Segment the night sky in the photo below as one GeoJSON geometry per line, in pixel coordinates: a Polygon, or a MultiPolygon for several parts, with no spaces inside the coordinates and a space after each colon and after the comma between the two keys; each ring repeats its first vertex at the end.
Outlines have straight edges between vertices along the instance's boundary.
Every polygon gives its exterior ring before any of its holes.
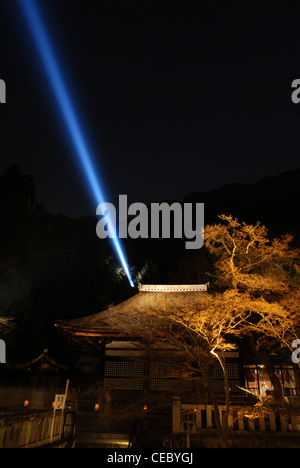
{"type": "MultiPolygon", "coordinates": [[[[291,82],[300,76],[300,7],[274,6],[242,2],[234,8],[228,8],[225,2],[182,2],[177,8],[175,2],[74,0],[38,0],[65,71],[90,142],[99,161],[109,200],[116,202],[119,194],[128,194],[129,202],[137,201],[146,203],[159,200],[182,200],[188,193],[213,190],[232,182],[253,183],[260,179],[299,167],[300,141],[300,106],[291,102],[291,82]]],[[[5,80],[7,88],[7,103],[0,105],[1,174],[11,164],[18,163],[24,173],[31,173],[35,178],[38,198],[49,212],[77,216],[95,214],[96,205],[91,202],[85,184],[74,163],[52,95],[16,0],[0,0],[0,78],[5,80]]]]}

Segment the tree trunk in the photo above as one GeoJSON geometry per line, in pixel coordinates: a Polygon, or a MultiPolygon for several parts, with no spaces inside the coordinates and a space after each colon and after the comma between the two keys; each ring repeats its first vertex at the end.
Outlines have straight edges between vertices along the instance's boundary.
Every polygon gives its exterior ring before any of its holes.
{"type": "Polygon", "coordinates": [[[284,397],[283,388],[281,383],[278,377],[276,376],[274,367],[269,356],[262,351],[257,349],[254,337],[253,335],[249,337],[249,342],[252,350],[259,361],[264,365],[267,372],[269,376],[274,389],[274,394],[275,398],[283,402],[284,402],[284,397]]]}
{"type": "Polygon", "coordinates": [[[224,377],[225,393],[225,413],[223,417],[223,424],[224,432],[226,433],[228,429],[228,420],[230,408],[230,395],[229,380],[228,373],[226,368],[224,355],[223,353],[220,355],[218,355],[218,359],[222,368],[224,377]]]}
{"type": "Polygon", "coordinates": [[[222,421],[220,417],[219,408],[217,399],[212,390],[212,383],[207,372],[205,368],[200,364],[201,372],[206,386],[209,391],[210,399],[212,402],[214,409],[215,421],[218,432],[219,433],[220,441],[221,448],[227,448],[229,447],[229,443],[226,432],[224,429],[222,421]]]}
{"type": "Polygon", "coordinates": [[[219,433],[221,448],[227,448],[229,447],[229,443],[226,432],[224,429],[220,416],[218,403],[215,397],[212,396],[212,401],[214,408],[215,421],[216,423],[217,429],[219,433]]]}
{"type": "MultiPolygon", "coordinates": [[[[202,367],[202,371],[205,382],[209,391],[210,398],[212,402],[214,408],[215,422],[219,433],[221,448],[227,448],[229,447],[229,443],[226,432],[227,432],[227,426],[225,430],[224,429],[224,423],[221,418],[220,415],[218,401],[212,390],[212,383],[208,375],[202,367]]],[[[227,422],[228,420],[228,414],[227,416],[227,422]]],[[[228,422],[227,425],[228,427],[228,422]]]]}

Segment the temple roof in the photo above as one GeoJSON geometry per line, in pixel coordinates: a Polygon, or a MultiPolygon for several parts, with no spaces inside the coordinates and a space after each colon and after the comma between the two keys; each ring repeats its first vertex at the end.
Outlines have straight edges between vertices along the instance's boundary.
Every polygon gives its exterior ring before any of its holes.
{"type": "Polygon", "coordinates": [[[145,325],[151,326],[151,312],[162,310],[174,311],[179,307],[187,306],[194,303],[200,295],[207,290],[207,284],[195,285],[138,285],[139,292],[135,295],[121,303],[98,313],[69,321],[60,320],[55,323],[56,326],[65,331],[78,336],[101,337],[126,337],[139,336],[139,329],[145,325]]]}
{"type": "Polygon", "coordinates": [[[64,371],[68,370],[68,367],[54,359],[49,356],[48,349],[44,349],[42,353],[38,356],[34,358],[29,361],[13,366],[17,369],[24,369],[28,370],[39,369],[45,369],[50,370],[48,369],[59,370],[64,370],[64,371]]]}

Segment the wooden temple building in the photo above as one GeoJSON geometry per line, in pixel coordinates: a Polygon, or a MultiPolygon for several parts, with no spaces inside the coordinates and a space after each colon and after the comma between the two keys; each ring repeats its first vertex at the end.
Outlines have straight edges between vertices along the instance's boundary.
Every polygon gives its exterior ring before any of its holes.
{"type": "MultiPolygon", "coordinates": [[[[169,313],[179,307],[192,307],[200,296],[207,293],[208,284],[188,285],[147,285],[139,284],[138,293],[122,303],[96,314],[68,321],[57,321],[56,326],[77,340],[86,340],[98,347],[98,352],[101,356],[101,365],[99,371],[99,378],[103,383],[105,389],[122,391],[147,392],[170,392],[177,395],[183,392],[190,392],[194,393],[199,385],[199,379],[187,378],[180,362],[180,354],[176,346],[171,344],[169,340],[157,339],[157,323],[155,311],[160,310],[165,310],[169,313]]],[[[272,385],[270,379],[263,366],[252,356],[246,355],[238,346],[235,351],[226,353],[226,363],[231,391],[231,398],[240,398],[246,395],[239,387],[245,387],[257,394],[264,395],[272,391],[272,385]]],[[[281,380],[286,396],[299,396],[299,388],[297,372],[291,361],[287,362],[278,361],[276,368],[277,375],[281,380]]],[[[221,367],[216,361],[210,368],[211,379],[213,390],[222,398],[224,391],[224,380],[221,367]]]]}
{"type": "Polygon", "coordinates": [[[190,390],[191,384],[189,380],[178,377],[178,366],[175,361],[178,353],[175,346],[158,336],[157,329],[158,325],[155,311],[165,307],[170,311],[180,304],[193,303],[199,294],[205,294],[207,290],[207,285],[145,285],[139,284],[139,292],[127,300],[102,312],[89,316],[69,321],[60,321],[55,324],[66,333],[71,334],[74,338],[88,341],[94,345],[98,345],[102,358],[103,365],[100,377],[104,382],[104,387],[113,390],[147,390],[177,392],[190,390]]]}
{"type": "Polygon", "coordinates": [[[66,382],[70,374],[74,375],[74,370],[70,370],[70,367],[63,364],[50,354],[45,348],[41,354],[21,364],[13,364],[15,365],[3,364],[0,367],[0,413],[2,407],[18,408],[27,407],[31,409],[51,409],[56,394],[64,393],[66,382]]]}

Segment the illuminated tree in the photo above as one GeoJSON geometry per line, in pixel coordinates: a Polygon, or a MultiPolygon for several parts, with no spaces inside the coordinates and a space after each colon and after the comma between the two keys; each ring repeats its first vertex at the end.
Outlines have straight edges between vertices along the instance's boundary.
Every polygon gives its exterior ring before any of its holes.
{"type": "Polygon", "coordinates": [[[176,300],[176,295],[170,295],[156,307],[146,303],[143,312],[131,310],[130,316],[120,317],[119,312],[111,314],[112,323],[118,321],[127,324],[129,334],[133,327],[139,335],[154,341],[159,338],[172,343],[185,352],[182,363],[188,369],[184,378],[191,378],[194,372],[198,372],[215,408],[215,416],[222,446],[228,446],[227,434],[228,418],[230,407],[230,388],[225,359],[225,352],[236,348],[237,339],[244,338],[248,340],[259,359],[265,366],[273,384],[276,396],[283,401],[282,389],[268,354],[276,347],[289,346],[291,336],[297,336],[299,325],[296,311],[299,303],[296,286],[298,279],[297,265],[298,251],[291,248],[292,237],[288,235],[270,240],[265,227],[259,224],[249,225],[240,222],[230,216],[220,215],[221,223],[205,227],[205,246],[214,257],[214,272],[210,273],[213,279],[212,286],[207,294],[198,295],[189,301],[176,300]],[[218,400],[214,394],[207,366],[213,364],[214,360],[220,364],[223,371],[226,402],[226,411],[221,421],[218,407],[218,400]]]}
{"type": "Polygon", "coordinates": [[[174,313],[170,314],[170,319],[183,325],[189,332],[197,337],[200,343],[201,348],[205,350],[218,361],[222,369],[224,377],[225,403],[226,409],[222,422],[224,431],[226,432],[228,423],[228,418],[230,406],[230,387],[225,359],[225,352],[236,349],[236,343],[234,337],[239,335],[242,325],[250,318],[251,312],[245,309],[244,304],[240,302],[240,297],[233,291],[229,290],[222,293],[215,293],[204,295],[196,301],[182,307],[178,307],[174,313]]]}
{"type": "Polygon", "coordinates": [[[217,358],[223,370],[226,399],[226,410],[223,420],[223,428],[226,433],[230,401],[230,391],[224,353],[234,347],[235,337],[246,337],[258,359],[264,364],[274,388],[275,398],[283,403],[284,399],[282,386],[276,374],[270,355],[273,351],[284,347],[293,352],[292,341],[300,335],[299,302],[299,270],[297,264],[299,257],[299,250],[291,248],[292,236],[287,235],[271,240],[268,236],[267,229],[258,222],[254,225],[242,223],[230,216],[220,215],[221,223],[205,227],[205,246],[214,258],[213,287],[215,291],[195,303],[177,309],[170,318],[183,325],[203,340],[204,347],[217,358]]]}
{"type": "Polygon", "coordinates": [[[126,308],[123,312],[118,308],[113,308],[106,314],[105,318],[111,325],[122,324],[122,330],[130,336],[134,335],[140,337],[149,344],[158,344],[164,342],[171,346],[168,355],[164,352],[157,355],[151,354],[151,362],[156,359],[177,365],[177,374],[173,371],[168,377],[172,378],[187,379],[193,382],[197,397],[211,401],[215,411],[215,420],[222,446],[226,447],[228,443],[226,432],[227,430],[230,400],[229,382],[224,355],[225,351],[235,349],[236,345],[228,338],[233,336],[239,328],[241,323],[248,318],[249,313],[242,308],[236,298],[230,290],[222,294],[217,293],[213,294],[201,293],[194,296],[170,294],[161,298],[155,303],[143,296],[143,302],[137,310],[132,306],[129,315],[126,308]],[[224,376],[224,385],[226,401],[226,411],[221,420],[218,406],[219,396],[215,393],[211,371],[216,362],[220,363],[224,376]]]}
{"type": "Polygon", "coordinates": [[[299,336],[300,324],[298,313],[299,307],[299,270],[297,264],[299,257],[299,251],[291,247],[293,237],[288,234],[271,240],[268,236],[267,229],[258,222],[254,225],[248,225],[235,219],[231,216],[220,215],[221,223],[207,226],[205,230],[205,246],[215,257],[215,272],[216,286],[223,291],[230,291],[245,311],[251,312],[250,316],[241,326],[239,332],[247,337],[254,352],[265,366],[274,387],[276,398],[283,399],[282,387],[276,375],[269,354],[277,348],[285,347],[292,351],[291,344],[294,339],[299,336]]]}

